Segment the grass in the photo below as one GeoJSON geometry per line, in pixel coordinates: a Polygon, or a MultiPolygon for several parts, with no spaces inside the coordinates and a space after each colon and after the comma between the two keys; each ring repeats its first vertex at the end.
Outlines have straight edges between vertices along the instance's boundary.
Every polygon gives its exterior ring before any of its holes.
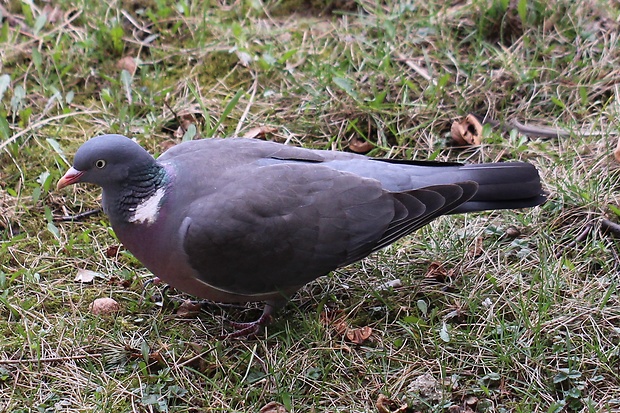
{"type": "Polygon", "coordinates": [[[620,323],[618,242],[600,230],[601,219],[618,220],[618,167],[612,156],[618,128],[618,5],[605,1],[471,0],[451,3],[430,1],[224,1],[160,0],[32,3],[13,0],[1,3],[0,47],[0,411],[257,412],[270,402],[280,403],[287,412],[468,412],[595,412],[620,410],[620,323]],[[218,339],[229,327],[223,320],[255,317],[259,309],[215,308],[186,319],[176,316],[173,305],[157,306],[141,285],[151,275],[118,243],[104,215],[75,223],[57,223],[52,217],[96,208],[100,191],[86,186],[58,192],[52,189],[83,140],[102,133],[131,134],[156,155],[184,137],[174,113],[195,124],[201,137],[243,134],[260,125],[275,128],[268,139],[316,148],[346,150],[351,138],[372,142],[372,156],[465,161],[528,160],[540,169],[550,201],[536,209],[440,218],[413,235],[357,264],[339,270],[304,287],[259,338],[247,341],[218,339]],[[559,127],[571,132],[565,137],[536,138],[485,126],[483,146],[458,149],[449,143],[450,123],[469,112],[505,123],[512,121],[559,127]],[[114,318],[90,314],[89,304],[97,297],[113,297],[123,306],[114,318]],[[372,327],[371,338],[358,345],[345,337],[342,321],[352,328],[372,327]],[[79,268],[103,274],[89,285],[73,281],[79,268]],[[134,58],[138,67],[117,65],[125,55],[134,58]],[[402,286],[385,289],[383,283],[399,278],[402,286]],[[381,393],[394,403],[376,408],[381,393]],[[579,237],[588,225],[593,226],[587,237],[579,237]]]}

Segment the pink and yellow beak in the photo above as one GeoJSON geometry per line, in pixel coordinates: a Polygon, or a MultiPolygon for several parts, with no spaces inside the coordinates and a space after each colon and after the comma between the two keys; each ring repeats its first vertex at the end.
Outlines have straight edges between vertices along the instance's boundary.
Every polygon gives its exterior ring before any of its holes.
{"type": "Polygon", "coordinates": [[[79,182],[80,177],[85,173],[76,169],[72,167],[71,166],[67,172],[64,175],[57,183],[57,191],[69,185],[79,182]]]}

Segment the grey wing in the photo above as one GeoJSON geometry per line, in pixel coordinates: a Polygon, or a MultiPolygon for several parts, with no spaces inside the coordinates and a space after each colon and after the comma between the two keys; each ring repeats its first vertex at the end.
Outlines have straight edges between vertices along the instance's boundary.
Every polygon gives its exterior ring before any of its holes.
{"type": "Polygon", "coordinates": [[[256,168],[241,175],[222,176],[217,191],[194,202],[190,208],[191,223],[187,229],[183,245],[191,265],[206,283],[230,292],[248,295],[282,291],[291,292],[310,281],[339,267],[358,260],[422,226],[431,220],[468,199],[476,190],[476,184],[443,185],[402,193],[391,193],[383,189],[378,181],[314,164],[282,164],[256,168]]]}

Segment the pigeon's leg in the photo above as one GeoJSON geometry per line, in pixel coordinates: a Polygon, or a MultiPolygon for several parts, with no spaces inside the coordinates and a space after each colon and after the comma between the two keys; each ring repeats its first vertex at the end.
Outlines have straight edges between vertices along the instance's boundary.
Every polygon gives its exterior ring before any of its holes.
{"type": "MultiPolygon", "coordinates": [[[[169,300],[175,303],[183,303],[188,300],[185,298],[181,298],[168,296],[167,293],[174,288],[167,284],[164,284],[160,294],[153,295],[154,302],[159,305],[163,305],[164,301],[169,300]]],[[[202,307],[204,309],[215,307],[220,308],[233,308],[238,309],[246,307],[240,304],[218,303],[204,299],[202,300],[189,300],[190,304],[202,307]]],[[[149,285],[158,285],[162,283],[162,280],[158,277],[153,277],[143,282],[143,294],[145,294],[146,290],[149,285]]]]}
{"type": "Polygon", "coordinates": [[[238,323],[240,322],[230,322],[233,327],[236,331],[226,336],[226,338],[231,338],[248,337],[256,335],[260,330],[263,327],[267,326],[272,320],[275,310],[283,305],[279,302],[275,301],[268,301],[265,305],[263,312],[259,318],[252,322],[238,323]]]}
{"type": "MultiPolygon", "coordinates": [[[[167,294],[171,287],[167,284],[164,284],[163,289],[162,287],[161,293],[155,293],[151,295],[151,299],[159,306],[163,306],[164,302],[167,298],[167,294]]],[[[158,285],[162,283],[161,279],[155,276],[143,282],[143,291],[142,293],[144,297],[147,292],[147,288],[151,285],[158,285]]]]}

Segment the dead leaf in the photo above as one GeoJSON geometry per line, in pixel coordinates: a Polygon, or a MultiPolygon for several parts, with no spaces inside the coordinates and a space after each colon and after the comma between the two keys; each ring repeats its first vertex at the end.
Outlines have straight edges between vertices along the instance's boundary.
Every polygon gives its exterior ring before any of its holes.
{"type": "Polygon", "coordinates": [[[131,56],[126,56],[117,61],[116,66],[119,70],[125,70],[131,74],[132,75],[134,75],[136,71],[138,66],[136,60],[131,56]]]}
{"type": "Polygon", "coordinates": [[[183,138],[186,132],[190,127],[192,125],[198,125],[198,120],[194,113],[186,113],[179,116],[180,125],[174,133],[174,137],[178,139],[183,138]]]}
{"type": "Polygon", "coordinates": [[[341,335],[346,335],[349,328],[348,323],[343,319],[345,318],[340,318],[342,319],[337,320],[333,323],[333,327],[336,332],[341,335]]]}
{"type": "Polygon", "coordinates": [[[619,161],[620,163],[620,139],[619,137],[616,148],[614,151],[614,157],[618,163],[619,161]]]}
{"type": "Polygon", "coordinates": [[[114,286],[122,286],[120,287],[126,288],[130,287],[132,283],[132,279],[128,279],[120,278],[115,276],[111,276],[108,281],[108,284],[114,286]]]}
{"type": "Polygon", "coordinates": [[[119,244],[110,246],[107,248],[105,253],[106,257],[111,258],[116,257],[118,253],[120,246],[119,244]]]}
{"type": "Polygon", "coordinates": [[[162,355],[158,350],[149,353],[149,360],[153,360],[153,361],[157,362],[158,365],[165,365],[165,361],[162,355]]]}
{"type": "Polygon", "coordinates": [[[100,298],[96,299],[90,304],[89,309],[92,314],[99,315],[108,315],[120,311],[120,304],[115,300],[111,298],[105,298],[100,298]]]}
{"type": "Polygon", "coordinates": [[[356,344],[361,344],[369,338],[372,334],[372,327],[365,326],[360,328],[349,329],[346,333],[346,337],[352,342],[356,344]]]}
{"type": "Polygon", "coordinates": [[[444,282],[446,278],[452,276],[453,270],[447,270],[441,263],[437,262],[432,262],[429,266],[425,275],[425,278],[432,278],[440,282],[444,282]]]}
{"type": "Polygon", "coordinates": [[[195,317],[199,314],[201,309],[201,305],[190,300],[185,300],[179,307],[176,313],[178,317],[185,318],[191,318],[195,317]]]}
{"type": "Polygon", "coordinates": [[[483,245],[483,238],[481,237],[477,237],[474,242],[474,243],[470,248],[468,254],[469,257],[474,258],[479,257],[484,252],[483,245]]]}
{"type": "Polygon", "coordinates": [[[408,407],[406,403],[402,404],[393,400],[380,393],[375,405],[377,409],[378,413],[402,413],[406,412],[408,407]]]}
{"type": "Polygon", "coordinates": [[[106,278],[103,274],[93,271],[79,268],[78,271],[74,281],[84,283],[89,283],[93,282],[94,278],[98,277],[101,278],[106,278]]]}
{"type": "Polygon", "coordinates": [[[266,135],[271,134],[272,134],[277,131],[277,128],[269,126],[259,126],[251,129],[242,136],[245,138],[253,139],[257,138],[260,139],[265,138],[266,135]]]}
{"type": "Polygon", "coordinates": [[[346,315],[343,315],[343,311],[335,311],[331,314],[327,311],[323,311],[320,317],[322,324],[326,326],[331,326],[337,334],[344,336],[347,339],[355,344],[361,344],[372,335],[372,328],[367,326],[356,328],[351,328],[346,320],[346,315]]]}
{"type": "Polygon", "coordinates": [[[471,396],[466,397],[464,401],[465,405],[470,407],[473,409],[475,409],[475,407],[477,404],[479,400],[478,399],[476,396],[471,395],[471,396]]]}
{"type": "Polygon", "coordinates": [[[345,335],[348,329],[348,324],[345,320],[346,317],[341,310],[330,311],[325,309],[320,316],[320,320],[323,325],[327,327],[331,326],[337,333],[341,335],[345,335]]]}
{"type": "Polygon", "coordinates": [[[375,145],[370,142],[366,140],[360,139],[356,137],[352,137],[349,142],[349,149],[353,152],[363,154],[367,153],[373,149],[374,149],[375,145]]]}
{"type": "Polygon", "coordinates": [[[482,125],[474,115],[469,114],[462,120],[453,122],[451,129],[451,135],[454,141],[463,146],[470,145],[480,145],[482,136],[482,125]]]}
{"type": "Polygon", "coordinates": [[[285,407],[281,404],[273,401],[268,403],[259,410],[259,413],[287,413],[287,411],[285,407]]]}
{"type": "Polygon", "coordinates": [[[342,317],[342,310],[332,310],[328,308],[326,308],[321,312],[320,317],[320,319],[321,323],[325,326],[327,326],[331,324],[337,319],[341,317],[342,317]]]}

